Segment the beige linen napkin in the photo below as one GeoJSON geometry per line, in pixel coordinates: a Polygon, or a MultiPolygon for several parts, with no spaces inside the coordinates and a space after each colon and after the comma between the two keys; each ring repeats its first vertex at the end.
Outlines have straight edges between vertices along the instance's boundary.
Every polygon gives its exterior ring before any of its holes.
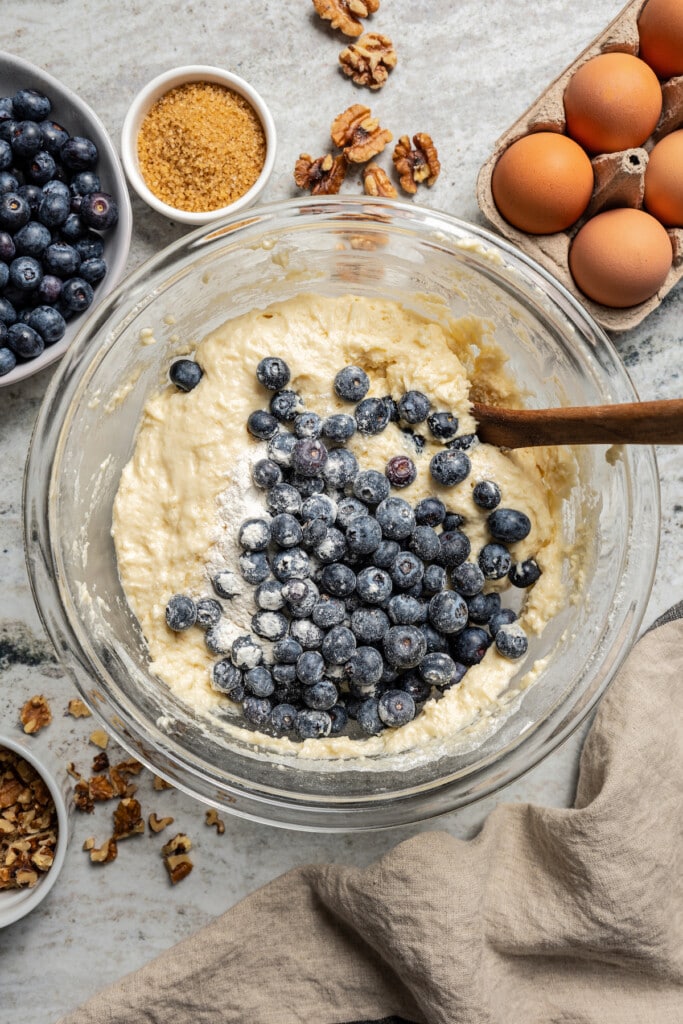
{"type": "Polygon", "coordinates": [[[309,866],[293,870],[251,895],[204,929],[113,986],[64,1019],[65,1024],[333,1024],[395,1014],[421,1024],[681,1024],[683,1014],[683,620],[661,625],[638,642],[603,702],[583,748],[575,807],[552,809],[522,804],[497,806],[476,838],[466,843],[438,831],[407,840],[366,870],[339,866],[309,866]]]}

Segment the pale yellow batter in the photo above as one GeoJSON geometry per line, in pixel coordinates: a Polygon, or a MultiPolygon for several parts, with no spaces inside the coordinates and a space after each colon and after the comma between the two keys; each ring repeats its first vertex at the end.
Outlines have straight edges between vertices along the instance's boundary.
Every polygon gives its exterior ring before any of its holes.
{"type": "MultiPolygon", "coordinates": [[[[335,395],[331,385],[337,370],[351,363],[365,368],[371,380],[370,396],[400,395],[413,388],[428,394],[434,407],[456,413],[463,433],[476,429],[469,411],[470,394],[506,405],[520,404],[518,389],[504,369],[505,358],[484,323],[470,318],[442,326],[392,302],[351,296],[333,298],[308,294],[230,321],[202,341],[195,355],[205,374],[198,387],[186,394],[169,385],[147,402],[133,458],[124,469],[114,507],[113,530],[121,582],[150,646],[151,670],[194,708],[207,711],[227,701],[210,686],[211,656],[199,628],[175,634],[165,625],[165,606],[171,595],[184,592],[195,598],[213,595],[210,578],[218,569],[238,567],[237,531],[244,518],[265,514],[264,493],[251,484],[251,464],[266,455],[265,444],[252,439],[244,426],[251,410],[267,407],[270,394],[256,381],[255,366],[266,355],[282,356],[292,370],[291,386],[303,395],[307,408],[324,415],[354,409],[335,395]]],[[[527,539],[510,548],[517,561],[534,555],[544,573],[527,595],[520,622],[529,633],[539,633],[565,600],[561,577],[565,549],[560,527],[560,506],[574,480],[574,461],[565,449],[532,449],[507,454],[484,444],[471,450],[472,472],[458,488],[440,488],[429,475],[429,458],[440,446],[430,441],[421,455],[393,422],[381,435],[366,438],[356,433],[349,443],[362,468],[383,469],[390,456],[405,452],[415,459],[419,474],[411,487],[392,492],[413,503],[428,495],[439,495],[450,510],[464,514],[474,556],[489,539],[484,513],[473,503],[470,492],[479,479],[494,479],[502,489],[502,504],[527,513],[533,526],[527,539]]],[[[248,733],[249,740],[310,757],[354,756],[407,749],[461,729],[496,702],[520,667],[490,648],[481,664],[470,669],[461,684],[428,703],[411,724],[361,740],[338,737],[300,742],[248,733]]],[[[227,637],[248,632],[255,608],[250,585],[243,583],[243,592],[224,605],[227,637]]],[[[237,716],[232,731],[246,738],[237,716]]]]}

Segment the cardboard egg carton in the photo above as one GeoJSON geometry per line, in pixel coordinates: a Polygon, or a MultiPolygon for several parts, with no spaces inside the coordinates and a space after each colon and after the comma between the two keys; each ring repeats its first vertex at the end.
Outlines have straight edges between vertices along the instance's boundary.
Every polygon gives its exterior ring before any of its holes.
{"type": "Polygon", "coordinates": [[[532,235],[515,228],[500,215],[493,199],[491,181],[494,167],[505,149],[520,138],[532,132],[542,131],[565,132],[564,91],[570,79],[579,66],[596,55],[608,52],[623,52],[638,56],[639,39],[637,21],[646,0],[632,0],[620,13],[547,88],[516,122],[497,140],[492,155],[480,169],[477,182],[477,201],[485,217],[498,231],[558,278],[604,328],[616,332],[634,327],[659,305],[663,298],[683,276],[683,228],[667,229],[673,247],[673,263],[664,283],[657,293],[644,303],[624,309],[615,309],[592,301],[577,288],[569,271],[568,256],[572,239],[586,220],[605,209],[621,206],[643,208],[644,175],[649,153],[657,142],[670,132],[683,126],[683,75],[662,82],[663,110],[653,134],[641,147],[595,156],[591,159],[595,177],[593,194],[587,209],[580,219],[565,231],[547,235],[532,235]]]}

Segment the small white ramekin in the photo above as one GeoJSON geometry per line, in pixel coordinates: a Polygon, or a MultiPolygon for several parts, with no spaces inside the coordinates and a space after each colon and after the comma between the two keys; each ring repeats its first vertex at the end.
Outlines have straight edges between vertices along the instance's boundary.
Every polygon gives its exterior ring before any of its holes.
{"type": "MultiPolygon", "coordinates": [[[[45,762],[30,749],[28,742],[12,739],[4,735],[0,735],[0,748],[6,748],[16,753],[33,767],[44,781],[55,804],[57,815],[58,834],[54,860],[49,870],[40,876],[38,882],[31,888],[4,890],[0,891],[0,929],[15,922],[37,907],[49,893],[57,880],[65,860],[69,834],[69,824],[67,806],[64,793],[57,779],[45,762]]],[[[65,792],[67,787],[65,781],[63,787],[65,792]]]]}
{"type": "Polygon", "coordinates": [[[190,65],[172,69],[154,78],[137,94],[128,111],[123,124],[121,138],[121,157],[126,175],[131,186],[144,202],[157,212],[174,221],[193,226],[208,224],[254,203],[265,187],[273,169],[276,149],[276,130],[272,115],[260,95],[243,79],[225,70],[216,67],[201,65],[190,65]],[[178,209],[160,200],[148,187],[140,171],[137,149],[137,139],[141,124],[154,102],[173,88],[192,82],[207,82],[225,86],[246,99],[259,117],[264,131],[266,146],[266,156],[260,175],[249,190],[229,205],[211,211],[193,212],[178,209]]]}

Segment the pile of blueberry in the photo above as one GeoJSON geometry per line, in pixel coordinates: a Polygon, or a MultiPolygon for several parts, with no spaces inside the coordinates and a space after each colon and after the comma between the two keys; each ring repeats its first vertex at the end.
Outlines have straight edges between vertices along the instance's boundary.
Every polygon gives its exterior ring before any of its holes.
{"type": "Polygon", "coordinates": [[[111,195],[102,191],[97,171],[98,149],[88,137],[72,136],[50,117],[52,106],[49,97],[35,90],[23,88],[11,96],[0,97],[0,377],[10,372],[18,362],[33,359],[64,336],[67,321],[88,308],[93,300],[93,289],[107,273],[101,232],[113,227],[118,219],[118,206],[111,195]]]}
{"type": "MultiPolygon", "coordinates": [[[[240,573],[254,588],[253,634],[240,635],[229,647],[221,643],[222,604],[213,597],[195,601],[183,594],[173,596],[166,607],[166,625],[177,631],[200,626],[210,652],[221,656],[212,669],[212,687],[241,704],[247,722],[276,734],[312,738],[345,732],[351,718],[365,735],[411,722],[426,700],[459,683],[470,666],[479,663],[492,643],[505,658],[516,659],[525,655],[529,643],[513,609],[502,607],[500,593],[486,590],[487,582],[507,577],[516,588],[528,588],[541,576],[535,559],[515,562],[507,546],[526,538],[532,525],[524,512],[502,506],[499,485],[483,479],[471,490],[474,502],[486,516],[491,540],[475,553],[463,528],[464,519],[435,496],[411,504],[391,491],[411,483],[417,473],[413,459],[402,453],[390,459],[384,473],[362,469],[346,443],[356,431],[369,436],[382,432],[392,420],[424,444],[413,428],[422,423],[443,446],[429,461],[432,478],[452,487],[470,474],[469,450],[477,443],[476,435],[458,435],[458,419],[450,412],[432,411],[428,396],[412,390],[398,400],[367,398],[369,378],[356,366],[342,368],[333,382],[337,396],[355,406],[352,414],[340,413],[323,418],[306,408],[300,394],[288,388],[291,373],[283,359],[268,356],[257,366],[258,379],[272,394],[268,410],[252,411],[246,426],[253,437],[267,444],[267,455],[253,464],[253,482],[264,491],[264,516],[243,521],[238,533],[240,573]],[[268,641],[268,659],[261,640],[268,641]]],[[[177,360],[169,373],[179,390],[190,391],[201,381],[202,369],[193,360],[177,360]]],[[[227,569],[211,580],[217,597],[229,601],[242,585],[227,569]]]]}

